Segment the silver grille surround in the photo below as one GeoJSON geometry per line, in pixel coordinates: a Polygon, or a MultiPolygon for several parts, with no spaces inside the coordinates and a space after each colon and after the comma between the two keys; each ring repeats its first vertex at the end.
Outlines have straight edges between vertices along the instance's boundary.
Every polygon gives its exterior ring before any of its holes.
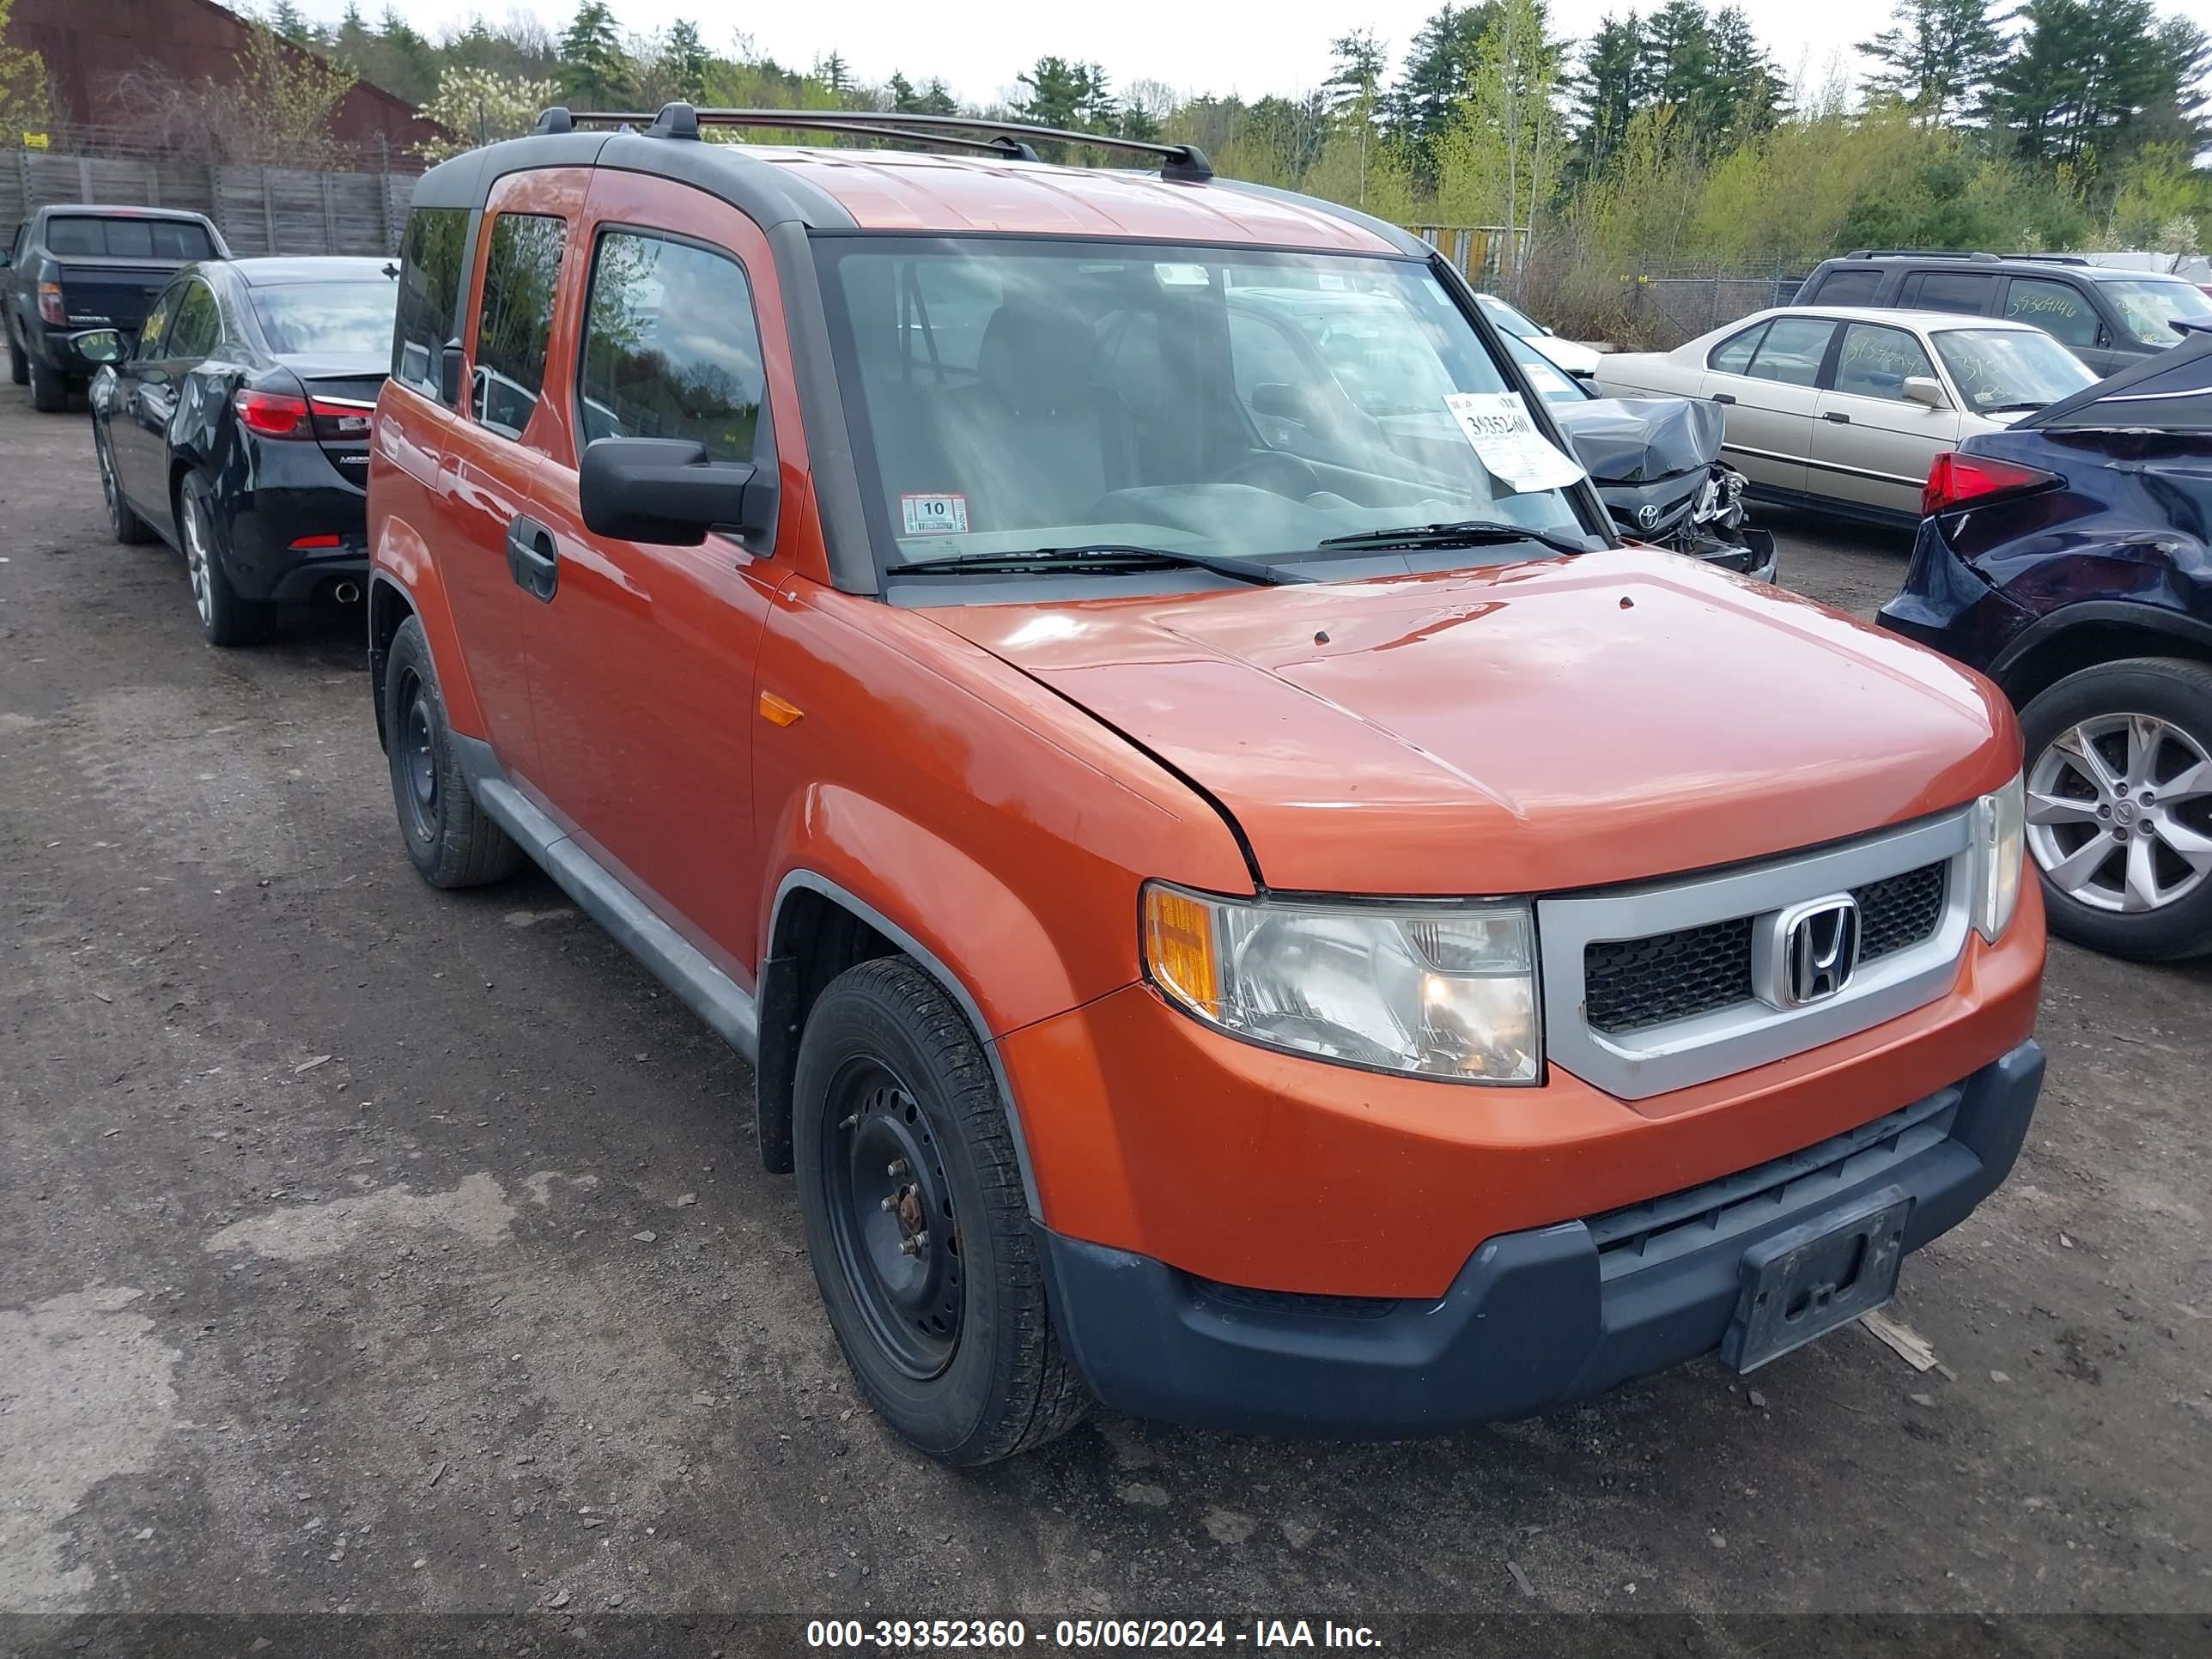
{"type": "Polygon", "coordinates": [[[1536,906],[1547,1058],[1570,1074],[1618,1098],[1638,1100],[1741,1072],[1856,1033],[1934,1000],[1953,984],[1971,927],[1969,908],[1975,884],[1971,806],[1836,846],[1700,875],[1539,900],[1536,906]],[[1944,905],[1934,932],[1925,939],[1861,966],[1839,994],[1820,1002],[1784,1010],[1756,1000],[1611,1036],[1590,1028],[1584,1016],[1584,951],[1592,942],[1634,939],[1765,913],[1948,860],[1944,905]]]}

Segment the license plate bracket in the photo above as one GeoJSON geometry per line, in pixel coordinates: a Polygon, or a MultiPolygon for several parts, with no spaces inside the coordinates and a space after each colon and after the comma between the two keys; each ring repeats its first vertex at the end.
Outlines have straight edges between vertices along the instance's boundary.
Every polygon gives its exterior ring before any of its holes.
{"type": "Polygon", "coordinates": [[[1903,1239],[1913,1199],[1901,1188],[1892,1184],[1842,1212],[1821,1216],[1751,1247],[1742,1258],[1739,1303],[1719,1352],[1723,1365],[1745,1374],[1888,1302],[1894,1296],[1903,1251],[1903,1239]]]}

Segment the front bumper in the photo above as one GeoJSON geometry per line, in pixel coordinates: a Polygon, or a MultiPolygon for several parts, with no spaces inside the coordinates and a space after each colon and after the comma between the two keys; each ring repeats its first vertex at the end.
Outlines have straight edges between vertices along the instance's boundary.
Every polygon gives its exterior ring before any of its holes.
{"type": "Polygon", "coordinates": [[[1959,1082],[1862,1127],[1729,1176],[1601,1216],[1493,1237],[1477,1248],[1441,1297],[1414,1299],[1311,1296],[1246,1290],[1197,1278],[1139,1255],[1042,1232],[1059,1333],[1094,1393],[1111,1410],[1216,1430],[1361,1437],[1402,1437],[1528,1415],[1715,1351],[1735,1313],[1746,1251],[1789,1229],[1842,1213],[1892,1184],[1912,1197],[1904,1249],[1913,1250],[1961,1221],[2008,1174],[2024,1139],[2044,1073],[2042,1051],[2029,1040],[1959,1082]]]}

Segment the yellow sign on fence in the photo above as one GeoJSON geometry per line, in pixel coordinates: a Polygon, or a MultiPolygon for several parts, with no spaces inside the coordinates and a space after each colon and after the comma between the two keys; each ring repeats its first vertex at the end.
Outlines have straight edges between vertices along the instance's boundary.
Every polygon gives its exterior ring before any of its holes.
{"type": "Polygon", "coordinates": [[[49,135],[43,131],[25,131],[21,134],[23,148],[45,150],[49,148],[49,135]]]}

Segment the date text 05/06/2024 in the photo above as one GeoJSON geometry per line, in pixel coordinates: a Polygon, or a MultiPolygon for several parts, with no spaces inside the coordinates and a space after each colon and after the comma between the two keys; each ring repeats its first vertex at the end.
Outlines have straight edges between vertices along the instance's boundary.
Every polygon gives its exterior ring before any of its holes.
{"type": "Polygon", "coordinates": [[[1082,1619],[1031,1624],[1019,1620],[811,1620],[805,1630],[809,1647],[827,1650],[1013,1651],[1030,1645],[1061,1650],[1237,1649],[1260,1650],[1310,1648],[1372,1649],[1381,1646],[1380,1637],[1368,1626],[1322,1620],[1259,1619],[1238,1625],[1224,1620],[1082,1619]]]}

